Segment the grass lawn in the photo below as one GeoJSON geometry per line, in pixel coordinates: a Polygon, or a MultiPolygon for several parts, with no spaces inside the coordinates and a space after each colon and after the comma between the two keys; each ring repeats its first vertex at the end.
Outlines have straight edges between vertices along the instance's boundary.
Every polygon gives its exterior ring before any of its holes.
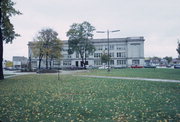
{"type": "Polygon", "coordinates": [[[150,78],[165,79],[180,80],[180,69],[157,69],[159,68],[153,69],[147,68],[135,69],[127,68],[125,69],[111,69],[110,73],[109,71],[108,73],[107,70],[90,70],[90,72],[80,73],[81,74],[88,75],[92,75],[107,76],[128,77],[133,77],[150,78]]]}
{"type": "Polygon", "coordinates": [[[0,120],[4,122],[12,121],[16,121],[20,122],[29,121],[35,122],[40,121],[50,122],[51,121],[63,122],[65,121],[69,122],[88,121],[90,122],[95,121],[109,122],[114,121],[151,121],[176,121],[180,120],[180,83],[171,83],[153,82],[109,79],[85,78],[68,75],[61,76],[61,80],[57,80],[57,76],[53,75],[27,75],[25,76],[21,76],[10,78],[0,82],[0,120]]]}
{"type": "Polygon", "coordinates": [[[15,74],[13,74],[4,74],[4,76],[11,76],[15,74]]]}

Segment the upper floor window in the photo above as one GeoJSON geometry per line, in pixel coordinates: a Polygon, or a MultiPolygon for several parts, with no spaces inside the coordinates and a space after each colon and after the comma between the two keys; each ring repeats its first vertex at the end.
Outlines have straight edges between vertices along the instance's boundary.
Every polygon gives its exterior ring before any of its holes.
{"type": "Polygon", "coordinates": [[[68,58],[71,58],[71,55],[68,55],[68,58]]]}
{"type": "Polygon", "coordinates": [[[63,58],[67,59],[65,58],[71,58],[71,55],[65,54],[64,53],[63,58]]]}
{"type": "Polygon", "coordinates": [[[76,58],[79,58],[79,53],[76,53],[76,58]]]}
{"type": "Polygon", "coordinates": [[[110,57],[114,57],[114,53],[112,52],[110,53],[109,54],[110,57]]]}
{"type": "Polygon", "coordinates": [[[102,53],[94,53],[94,57],[96,57],[97,58],[102,56],[102,53]]]}
{"type": "Polygon", "coordinates": [[[117,52],[117,57],[123,57],[121,58],[125,57],[126,57],[126,56],[125,52],[117,52]]]}
{"type": "Polygon", "coordinates": [[[64,46],[62,50],[65,52],[68,51],[68,47],[66,46],[64,46]]]}
{"type": "Polygon", "coordinates": [[[114,45],[109,45],[109,50],[114,50],[114,45]]]}
{"type": "Polygon", "coordinates": [[[105,50],[108,50],[108,46],[106,44],[105,46],[105,50]]]}
{"type": "Polygon", "coordinates": [[[121,45],[116,45],[116,49],[119,50],[125,50],[125,46],[121,45]]]}
{"type": "Polygon", "coordinates": [[[96,50],[103,50],[103,46],[101,45],[96,45],[95,48],[96,46],[96,50]]]}

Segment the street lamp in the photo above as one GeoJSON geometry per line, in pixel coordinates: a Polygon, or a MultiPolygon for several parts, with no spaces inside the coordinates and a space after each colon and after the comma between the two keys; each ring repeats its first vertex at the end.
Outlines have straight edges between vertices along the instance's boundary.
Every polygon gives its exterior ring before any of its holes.
{"type": "Polygon", "coordinates": [[[115,30],[111,31],[107,30],[108,31],[96,31],[96,33],[107,33],[107,37],[108,47],[108,72],[110,71],[110,67],[109,56],[110,58],[109,53],[109,35],[110,31],[111,33],[115,32],[119,32],[121,30],[115,30]]]}

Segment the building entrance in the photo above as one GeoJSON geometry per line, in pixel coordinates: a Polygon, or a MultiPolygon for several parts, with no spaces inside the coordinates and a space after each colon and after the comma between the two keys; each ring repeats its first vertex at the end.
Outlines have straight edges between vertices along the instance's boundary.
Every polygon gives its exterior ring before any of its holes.
{"type": "Polygon", "coordinates": [[[76,61],[76,67],[78,67],[78,61],[76,61]]]}

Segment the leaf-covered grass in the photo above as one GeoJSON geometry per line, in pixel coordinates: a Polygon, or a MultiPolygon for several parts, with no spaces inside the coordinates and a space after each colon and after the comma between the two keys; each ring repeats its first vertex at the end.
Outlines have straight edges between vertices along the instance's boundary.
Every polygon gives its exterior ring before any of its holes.
{"type": "Polygon", "coordinates": [[[133,77],[150,78],[166,79],[179,80],[180,80],[180,70],[178,69],[149,69],[151,68],[147,69],[148,68],[136,69],[127,68],[125,69],[111,69],[110,73],[109,71],[108,73],[107,70],[91,70],[88,72],[81,73],[79,74],[90,75],[94,75],[105,76],[109,76],[126,77],[133,77]]]}
{"type": "Polygon", "coordinates": [[[20,76],[4,80],[0,82],[0,120],[4,122],[9,121],[24,121],[34,121],[32,122],[41,121],[55,121],[62,122],[67,121],[71,122],[84,121],[90,121],[88,122],[97,121],[107,122],[116,121],[156,121],[160,120],[165,121],[178,121],[180,118],[180,83],[168,83],[156,82],[136,81],[126,80],[108,79],[86,78],[71,76],[72,75],[61,76],[61,80],[57,80],[57,76],[53,75],[27,75],[25,76],[20,76]]]}

